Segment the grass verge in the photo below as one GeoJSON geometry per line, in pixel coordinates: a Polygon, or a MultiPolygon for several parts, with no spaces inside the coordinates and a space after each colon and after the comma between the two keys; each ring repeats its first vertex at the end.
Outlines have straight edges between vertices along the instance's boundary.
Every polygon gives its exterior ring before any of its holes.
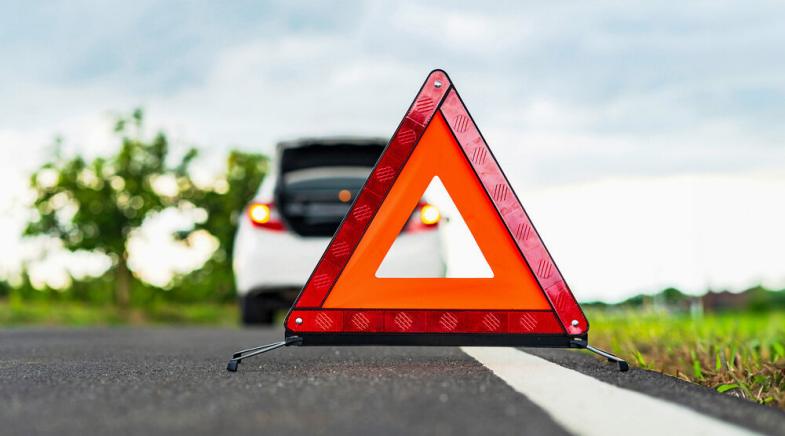
{"type": "Polygon", "coordinates": [[[710,387],[720,392],[745,398],[785,409],[785,313],[733,313],[696,316],[649,312],[593,310],[586,314],[591,322],[590,339],[592,344],[609,349],[625,358],[632,364],[710,387]]]}
{"type": "Polygon", "coordinates": [[[151,305],[150,307],[121,310],[113,306],[105,306],[75,302],[25,301],[0,301],[0,326],[22,326],[27,325],[60,326],[132,325],[159,324],[209,325],[233,326],[238,324],[238,310],[235,304],[174,304],[168,303],[151,305]]]}

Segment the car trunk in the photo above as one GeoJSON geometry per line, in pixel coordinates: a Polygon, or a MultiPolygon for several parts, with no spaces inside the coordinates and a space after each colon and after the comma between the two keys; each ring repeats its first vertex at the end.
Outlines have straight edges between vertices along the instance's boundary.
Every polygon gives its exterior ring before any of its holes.
{"type": "Polygon", "coordinates": [[[332,237],[382,151],[385,144],[379,141],[336,143],[324,143],[316,142],[299,144],[295,147],[283,147],[281,151],[279,179],[276,190],[276,203],[283,219],[291,230],[299,235],[309,237],[332,237]]]}

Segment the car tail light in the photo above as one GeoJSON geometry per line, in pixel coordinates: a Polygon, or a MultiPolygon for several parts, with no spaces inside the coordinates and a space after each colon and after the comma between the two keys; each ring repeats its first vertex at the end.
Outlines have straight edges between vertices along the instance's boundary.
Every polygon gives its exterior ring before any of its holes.
{"type": "Polygon", "coordinates": [[[405,231],[413,232],[436,229],[441,221],[441,214],[439,209],[435,206],[425,202],[421,202],[417,206],[414,211],[405,228],[405,231]]]}
{"type": "Polygon", "coordinates": [[[268,203],[254,202],[249,205],[247,209],[247,215],[252,224],[256,227],[262,228],[270,230],[281,231],[285,229],[284,225],[280,217],[272,203],[268,203]]]}

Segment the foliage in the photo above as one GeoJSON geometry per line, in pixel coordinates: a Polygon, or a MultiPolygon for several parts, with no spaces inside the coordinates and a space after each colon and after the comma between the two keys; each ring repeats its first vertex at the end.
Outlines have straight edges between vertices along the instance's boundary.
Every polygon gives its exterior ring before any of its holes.
{"type": "Polygon", "coordinates": [[[160,194],[153,187],[157,179],[169,175],[184,174],[195,153],[189,153],[174,167],[168,166],[169,143],[165,135],[160,132],[150,139],[145,138],[143,132],[143,112],[137,109],[130,116],[118,118],[114,130],[119,140],[118,150],[114,155],[87,160],[81,156],[67,158],[56,152],[53,160],[44,164],[31,176],[30,185],[35,195],[32,205],[34,214],[23,233],[27,236],[48,236],[58,239],[66,250],[100,252],[110,257],[113,265],[111,271],[115,277],[115,302],[122,307],[129,306],[134,277],[128,268],[127,242],[134,230],[138,229],[151,214],[173,205],[173,199],[160,194]]]}
{"type": "Polygon", "coordinates": [[[202,301],[206,299],[221,301],[227,301],[235,299],[235,285],[232,270],[232,259],[235,231],[245,206],[253,197],[268,169],[268,159],[264,155],[233,150],[228,154],[225,171],[211,189],[201,189],[192,185],[181,193],[182,200],[207,211],[207,219],[197,224],[190,231],[181,233],[180,238],[186,240],[191,234],[202,231],[208,232],[218,240],[219,246],[203,267],[184,277],[178,279],[171,294],[179,295],[184,291],[188,292],[185,299],[202,301]]]}
{"type": "Polygon", "coordinates": [[[231,268],[231,258],[237,221],[247,202],[251,199],[267,171],[267,160],[265,155],[235,151],[229,152],[224,173],[208,187],[195,185],[190,174],[190,166],[198,152],[192,148],[178,161],[170,164],[169,142],[162,131],[149,138],[144,133],[144,117],[140,109],[127,116],[117,119],[114,130],[118,138],[117,150],[110,155],[87,159],[79,155],[66,158],[59,151],[59,143],[53,158],[35,171],[29,182],[35,196],[31,204],[32,214],[24,233],[27,237],[47,236],[59,240],[66,250],[99,252],[110,257],[113,265],[104,277],[74,279],[68,290],[35,289],[24,270],[21,284],[12,287],[6,283],[0,284],[0,297],[8,295],[29,300],[75,300],[103,304],[114,302],[121,307],[154,305],[164,301],[192,302],[197,301],[228,301],[234,298],[234,280],[231,268]],[[203,267],[183,277],[176,277],[172,285],[165,290],[155,288],[134,275],[128,268],[128,241],[147,219],[166,208],[203,211],[204,218],[195,222],[193,227],[175,235],[186,245],[195,233],[208,233],[218,240],[218,247],[203,267]],[[160,189],[161,182],[168,182],[174,189],[160,189]]]}
{"type": "Polygon", "coordinates": [[[592,324],[590,336],[595,345],[608,348],[643,368],[657,371],[716,389],[719,392],[785,408],[785,312],[746,312],[715,314],[692,317],[687,315],[633,310],[595,310],[588,314],[592,324]]]}
{"type": "Polygon", "coordinates": [[[717,292],[710,291],[699,297],[687,295],[674,288],[667,288],[655,294],[648,295],[640,294],[629,298],[617,304],[610,304],[602,302],[583,302],[581,307],[598,309],[607,308],[644,309],[658,308],[672,310],[680,310],[685,311],[693,308],[693,303],[699,303],[708,311],[721,311],[725,310],[738,311],[754,311],[761,312],[785,310],[785,289],[781,290],[766,289],[762,286],[756,286],[737,293],[732,293],[727,291],[717,292]],[[722,305],[717,304],[717,295],[726,299],[722,305]]]}
{"type": "Polygon", "coordinates": [[[52,326],[84,326],[174,324],[203,325],[219,325],[228,326],[237,324],[237,308],[234,304],[194,303],[185,304],[161,302],[142,308],[121,309],[112,304],[99,304],[70,301],[39,300],[17,301],[12,299],[7,301],[0,300],[0,325],[5,326],[43,325],[52,326]]]}

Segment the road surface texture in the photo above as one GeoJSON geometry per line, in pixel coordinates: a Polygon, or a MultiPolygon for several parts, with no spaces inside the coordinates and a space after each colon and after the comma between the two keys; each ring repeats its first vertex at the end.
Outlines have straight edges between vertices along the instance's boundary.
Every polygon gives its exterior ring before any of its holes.
{"type": "Polygon", "coordinates": [[[654,373],[635,369],[625,374],[583,352],[572,350],[519,350],[510,348],[404,347],[287,347],[244,362],[236,374],[225,371],[227,357],[239,348],[280,340],[282,331],[261,329],[111,328],[103,329],[15,329],[0,331],[0,435],[70,434],[232,434],[451,435],[672,434],[743,434],[756,433],[785,435],[785,413],[654,373]]]}

